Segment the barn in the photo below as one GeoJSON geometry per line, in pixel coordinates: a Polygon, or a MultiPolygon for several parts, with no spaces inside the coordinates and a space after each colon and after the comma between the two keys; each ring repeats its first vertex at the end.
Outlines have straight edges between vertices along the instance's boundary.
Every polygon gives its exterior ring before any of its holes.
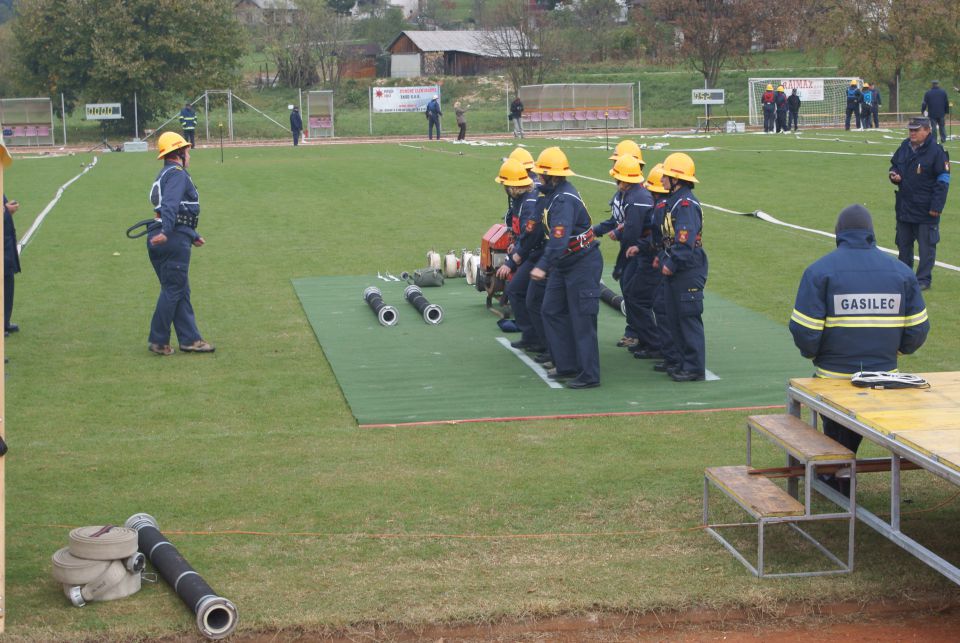
{"type": "Polygon", "coordinates": [[[482,74],[502,67],[511,60],[530,56],[535,47],[529,44],[526,48],[519,46],[523,39],[517,31],[508,33],[478,30],[474,31],[403,31],[386,47],[391,56],[391,77],[447,76],[465,76],[482,74]]]}

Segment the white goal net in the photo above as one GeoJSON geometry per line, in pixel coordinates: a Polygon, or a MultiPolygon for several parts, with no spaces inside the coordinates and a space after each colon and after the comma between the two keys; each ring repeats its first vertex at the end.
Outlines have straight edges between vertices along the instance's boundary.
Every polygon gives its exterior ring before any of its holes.
{"type": "MultiPolygon", "coordinates": [[[[763,119],[761,99],[769,84],[775,89],[782,84],[788,97],[795,88],[801,101],[799,116],[799,127],[841,125],[844,121],[846,102],[846,91],[852,79],[848,77],[817,77],[813,78],[749,78],[748,94],[749,98],[749,125],[763,125],[763,119]]],[[[862,85],[862,79],[856,78],[858,86],[862,85]]]]}

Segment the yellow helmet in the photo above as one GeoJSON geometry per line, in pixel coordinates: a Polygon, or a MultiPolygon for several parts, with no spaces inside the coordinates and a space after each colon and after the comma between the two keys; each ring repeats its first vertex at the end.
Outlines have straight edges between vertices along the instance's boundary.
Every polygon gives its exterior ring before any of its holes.
{"type": "Polygon", "coordinates": [[[870,88],[870,84],[865,82],[863,85],[864,90],[865,89],[869,89],[870,88]]]}
{"type": "Polygon", "coordinates": [[[779,85],[776,91],[781,92],[785,91],[785,89],[783,85],[779,85]]]}
{"type": "Polygon", "coordinates": [[[608,159],[616,161],[624,155],[630,155],[637,159],[640,163],[641,167],[645,164],[642,156],[642,152],[638,144],[632,140],[628,139],[623,139],[616,146],[614,152],[608,159]]]}
{"type": "Polygon", "coordinates": [[[663,171],[663,163],[659,163],[654,166],[648,174],[644,185],[648,191],[665,194],[669,192],[663,185],[662,181],[663,171]]]}
{"type": "Polygon", "coordinates": [[[609,173],[614,179],[628,183],[642,183],[644,179],[642,172],[642,168],[638,159],[628,154],[625,154],[618,159],[609,173]]]}
{"type": "Polygon", "coordinates": [[[502,164],[498,176],[494,179],[498,183],[507,186],[529,186],[533,184],[533,180],[529,176],[521,162],[515,159],[509,158],[502,164]]]}
{"type": "Polygon", "coordinates": [[[772,91],[774,88],[772,84],[767,84],[766,89],[768,91],[772,91]]]}
{"type": "Polygon", "coordinates": [[[12,162],[12,158],[4,142],[2,132],[0,132],[0,167],[4,168],[9,167],[12,162]]]}
{"type": "Polygon", "coordinates": [[[857,85],[857,81],[856,79],[852,79],[850,82],[850,85],[853,86],[857,85]]]}
{"type": "Polygon", "coordinates": [[[538,157],[535,164],[534,170],[537,174],[551,176],[570,176],[574,174],[570,167],[566,156],[559,147],[550,147],[543,150],[538,157]]]}
{"type": "Polygon", "coordinates": [[[534,165],[534,160],[530,152],[524,148],[518,147],[509,154],[508,159],[513,159],[520,162],[525,169],[533,169],[534,165]]]}
{"type": "Polygon", "coordinates": [[[158,139],[158,159],[161,159],[172,152],[185,147],[190,147],[190,145],[180,134],[173,132],[164,132],[158,139]]]}
{"type": "Polygon", "coordinates": [[[672,153],[663,161],[663,175],[695,183],[699,182],[695,177],[695,165],[693,159],[688,155],[684,153],[672,153]]]}

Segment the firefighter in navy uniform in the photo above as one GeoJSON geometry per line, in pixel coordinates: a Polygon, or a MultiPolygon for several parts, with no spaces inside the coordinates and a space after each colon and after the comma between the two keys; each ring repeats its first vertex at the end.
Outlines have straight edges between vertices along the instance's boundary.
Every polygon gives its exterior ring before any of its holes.
{"type": "Polygon", "coordinates": [[[149,196],[159,225],[151,226],[147,239],[148,255],[160,282],[161,289],[151,323],[149,338],[149,351],[159,355],[171,355],[175,351],[170,345],[170,328],[172,323],[177,335],[181,351],[185,352],[208,353],[214,351],[214,346],[203,340],[197,327],[191,300],[188,274],[192,247],[204,246],[205,240],[196,230],[200,213],[198,193],[187,170],[190,144],[179,134],[168,132],[160,136],[158,143],[158,159],[164,160],[164,165],[152,186],[149,196]]]}
{"type": "Polygon", "coordinates": [[[530,152],[526,149],[522,147],[516,147],[510,154],[508,158],[516,160],[521,163],[526,170],[528,175],[532,181],[535,188],[539,189],[541,182],[539,177],[534,170],[535,162],[530,152]]]}
{"type": "Polygon", "coordinates": [[[540,205],[548,237],[544,252],[531,273],[532,280],[547,280],[542,312],[548,348],[554,359],[556,377],[573,377],[567,384],[568,388],[579,389],[600,386],[599,350],[597,336],[597,321],[603,260],[586,208],[576,188],[565,178],[573,174],[565,155],[558,147],[549,147],[539,154],[535,168],[543,183],[540,189],[543,196],[540,205]]]}
{"type": "Polygon", "coordinates": [[[546,350],[541,312],[544,287],[543,281],[531,282],[530,273],[542,254],[545,237],[537,209],[538,194],[524,167],[519,161],[508,158],[502,165],[495,181],[503,186],[510,202],[510,222],[516,222],[515,242],[504,263],[497,271],[497,277],[505,282],[510,278],[505,291],[522,338],[512,343],[513,347],[540,353],[546,350]]]}
{"type": "Polygon", "coordinates": [[[180,112],[179,119],[185,140],[189,143],[191,147],[195,146],[195,132],[197,121],[196,115],[191,105],[187,102],[180,112]]]}
{"type": "Polygon", "coordinates": [[[633,351],[636,359],[659,359],[663,360],[654,366],[655,370],[666,372],[667,365],[678,365],[680,361],[675,352],[665,305],[665,283],[658,262],[658,255],[664,249],[662,227],[667,211],[667,198],[669,191],[662,185],[663,163],[658,163],[648,173],[644,186],[651,195],[654,205],[650,212],[650,249],[638,248],[645,270],[650,270],[651,280],[656,279],[653,294],[653,311],[656,324],[653,349],[633,351]]]}
{"type": "MultiPolygon", "coordinates": [[[[908,268],[876,247],[872,218],[862,205],[850,205],[840,213],[835,228],[837,249],[813,263],[803,272],[789,324],[795,343],[804,357],[813,360],[816,378],[848,379],[858,371],[896,371],[898,353],[912,354],[924,343],[930,328],[927,312],[917,279],[908,268]]],[[[823,432],[856,453],[862,436],[823,416],[823,432]]],[[[838,480],[830,477],[825,482],[849,495],[849,480],[838,480]]]]}
{"type": "MultiPolygon", "coordinates": [[[[618,188],[609,202],[611,214],[610,218],[593,226],[594,232],[598,237],[607,233],[612,240],[620,242],[620,248],[611,277],[620,283],[621,292],[626,300],[625,285],[632,277],[636,267],[634,262],[627,259],[625,252],[629,245],[623,242],[622,233],[624,226],[624,194],[618,183],[618,188]]],[[[642,181],[642,171],[644,164],[640,147],[637,143],[629,139],[624,139],[617,144],[613,154],[608,158],[616,163],[622,158],[630,156],[637,160],[642,181]]],[[[616,343],[617,347],[635,348],[638,344],[638,332],[631,324],[630,315],[628,311],[624,334],[616,343]]]]}
{"type": "Polygon", "coordinates": [[[788,132],[787,123],[787,111],[788,105],[784,85],[777,86],[774,100],[776,109],[776,133],[788,132]]]}
{"type": "Polygon", "coordinates": [[[776,112],[774,88],[772,84],[768,84],[761,98],[763,114],[764,133],[773,133],[775,124],[775,114],[776,112]]]}
{"type": "Polygon", "coordinates": [[[702,247],[702,210],[692,191],[693,185],[699,182],[695,176],[695,166],[691,157],[683,153],[675,153],[668,156],[663,163],[663,185],[670,191],[667,201],[667,210],[662,227],[664,250],[659,254],[657,263],[665,279],[665,299],[667,315],[678,360],[675,368],[665,371],[676,381],[683,382],[705,380],[705,336],[702,318],[704,292],[708,270],[707,256],[702,247]]]}
{"type": "Polygon", "coordinates": [[[846,92],[845,129],[849,131],[850,127],[851,115],[855,116],[856,127],[861,129],[861,117],[860,119],[861,110],[862,94],[858,87],[857,80],[851,80],[846,92]]]}

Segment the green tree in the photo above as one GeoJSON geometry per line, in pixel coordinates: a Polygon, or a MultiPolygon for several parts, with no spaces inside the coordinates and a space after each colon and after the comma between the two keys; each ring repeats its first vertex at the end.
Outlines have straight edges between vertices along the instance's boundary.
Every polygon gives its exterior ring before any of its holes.
{"type": "Polygon", "coordinates": [[[57,99],[62,92],[69,112],[82,99],[88,102],[108,101],[124,103],[124,114],[132,114],[133,94],[137,94],[141,123],[168,112],[177,104],[207,88],[229,86],[237,79],[237,63],[244,50],[240,29],[232,15],[233,3],[228,0],[192,0],[188,2],[173,0],[20,0],[13,29],[18,43],[16,54],[26,87],[57,99]]]}

